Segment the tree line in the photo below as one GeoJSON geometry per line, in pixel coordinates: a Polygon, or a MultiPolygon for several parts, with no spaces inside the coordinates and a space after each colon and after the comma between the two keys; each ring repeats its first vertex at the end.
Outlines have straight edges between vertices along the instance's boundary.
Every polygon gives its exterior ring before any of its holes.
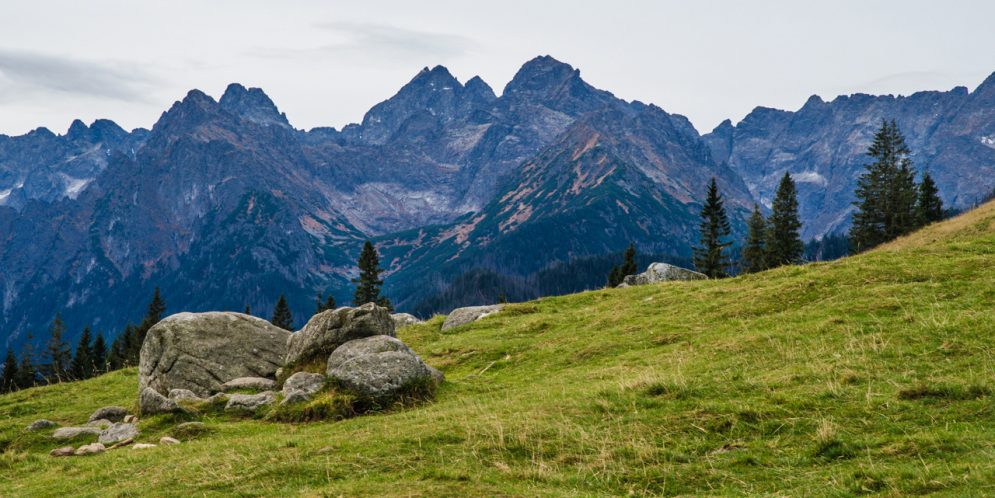
{"type": "MultiPolygon", "coordinates": [[[[928,171],[923,173],[921,182],[916,182],[909,150],[895,121],[883,120],[866,154],[873,159],[858,181],[852,226],[846,238],[836,235],[819,245],[811,246],[811,251],[830,252],[834,255],[843,255],[841,244],[848,241],[850,252],[862,252],[944,218],[945,214],[937,186],[928,171]]],[[[747,235],[741,247],[740,270],[745,273],[757,272],[780,266],[800,263],[807,249],[800,239],[801,223],[798,214],[797,188],[789,173],[785,173],[777,188],[769,217],[765,217],[756,204],[747,224],[747,235]]],[[[731,273],[734,263],[727,250],[732,245],[730,225],[716,181],[713,177],[709,184],[705,203],[701,211],[700,242],[694,249],[694,263],[697,269],[711,278],[724,278],[731,273]]]]}

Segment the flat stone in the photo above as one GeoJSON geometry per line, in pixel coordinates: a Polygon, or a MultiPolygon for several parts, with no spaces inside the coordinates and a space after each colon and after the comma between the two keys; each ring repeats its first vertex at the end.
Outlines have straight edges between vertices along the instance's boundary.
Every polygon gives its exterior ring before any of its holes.
{"type": "Polygon", "coordinates": [[[111,422],[120,422],[128,415],[128,411],[124,408],[119,406],[107,406],[99,409],[92,413],[87,422],[91,422],[99,420],[107,420],[111,422]]]}
{"type": "Polygon", "coordinates": [[[96,436],[100,434],[101,429],[96,427],[63,427],[55,430],[52,437],[56,439],[69,439],[84,435],[91,435],[96,436]]]}
{"type": "Polygon", "coordinates": [[[130,438],[133,439],[139,435],[139,429],[133,424],[120,422],[112,425],[100,433],[98,440],[100,443],[109,444],[113,444],[130,438]]]}
{"type": "Polygon", "coordinates": [[[165,445],[174,445],[182,443],[178,440],[174,438],[168,436],[164,436],[159,440],[160,444],[165,445]]]}
{"type": "Polygon", "coordinates": [[[80,447],[75,450],[74,455],[81,456],[87,455],[98,454],[103,452],[107,449],[103,444],[98,442],[86,445],[80,447]]]}
{"type": "Polygon", "coordinates": [[[499,312],[505,306],[502,304],[494,304],[496,305],[477,306],[458,308],[449,313],[440,330],[446,330],[473,322],[499,312]]]}
{"type": "Polygon", "coordinates": [[[59,457],[72,456],[75,452],[75,448],[71,446],[66,446],[58,448],[52,450],[49,454],[54,457],[59,457]]]}
{"type": "Polygon", "coordinates": [[[270,391],[266,391],[258,394],[231,394],[225,407],[225,411],[230,412],[254,412],[260,407],[272,404],[276,401],[276,396],[274,392],[270,391]]]}
{"type": "Polygon", "coordinates": [[[132,449],[137,450],[152,448],[154,448],[158,445],[154,444],[144,443],[138,443],[133,445],[132,444],[132,449]]]}
{"type": "Polygon", "coordinates": [[[241,377],[225,382],[221,387],[223,391],[229,391],[242,389],[253,390],[270,390],[274,388],[276,384],[274,380],[261,377],[241,377]]]}
{"type": "Polygon", "coordinates": [[[57,423],[50,420],[44,419],[36,420],[26,427],[26,431],[36,431],[51,428],[59,426],[57,423]]]}

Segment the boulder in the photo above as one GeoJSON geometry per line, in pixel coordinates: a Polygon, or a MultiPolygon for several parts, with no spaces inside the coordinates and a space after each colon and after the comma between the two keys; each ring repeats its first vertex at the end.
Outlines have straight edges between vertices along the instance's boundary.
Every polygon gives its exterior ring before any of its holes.
{"type": "Polygon", "coordinates": [[[443,330],[445,330],[467,324],[484,318],[500,311],[505,306],[502,304],[495,304],[497,305],[477,306],[459,308],[455,309],[448,315],[441,328],[443,330]]]}
{"type": "Polygon", "coordinates": [[[80,456],[96,454],[104,452],[107,448],[103,444],[98,442],[82,446],[75,450],[74,455],[80,456]]]}
{"type": "Polygon", "coordinates": [[[59,457],[72,456],[75,452],[75,448],[71,446],[66,446],[58,448],[52,450],[49,454],[54,457],[59,457]]]}
{"type": "Polygon", "coordinates": [[[639,274],[626,276],[623,281],[623,285],[630,286],[643,285],[660,282],[669,281],[678,281],[701,280],[709,278],[701,273],[664,263],[651,263],[645,272],[639,274]]]}
{"type": "Polygon", "coordinates": [[[394,337],[383,335],[378,335],[347,342],[338,348],[328,357],[327,370],[337,369],[350,360],[362,356],[391,351],[401,352],[416,356],[414,352],[400,340],[394,337]]]}
{"type": "Polygon", "coordinates": [[[175,401],[167,398],[151,387],[146,387],[140,392],[139,400],[140,412],[144,415],[149,415],[153,414],[175,412],[182,410],[175,401]]]}
{"type": "Polygon", "coordinates": [[[324,387],[325,380],[325,376],[320,374],[308,372],[297,372],[289,377],[284,383],[282,390],[283,399],[280,404],[289,404],[310,401],[310,399],[324,387]]]}
{"type": "Polygon", "coordinates": [[[242,389],[251,390],[260,390],[258,391],[270,390],[274,388],[276,384],[274,380],[260,377],[241,377],[226,382],[221,386],[223,391],[229,391],[242,389]]]}
{"type": "Polygon", "coordinates": [[[218,392],[224,382],[241,377],[272,377],[285,359],[289,333],[260,318],[233,312],[210,312],[206,313],[180,313],[167,317],[151,328],[142,346],[139,363],[139,391],[150,388],[163,395],[173,389],[187,389],[202,397],[218,392]]]}
{"type": "Polygon", "coordinates": [[[101,429],[96,427],[66,427],[62,428],[59,428],[55,430],[52,437],[56,439],[70,439],[84,435],[89,435],[96,436],[100,434],[101,429]]]}
{"type": "Polygon", "coordinates": [[[267,391],[257,394],[231,394],[225,407],[225,411],[230,412],[254,412],[259,408],[274,403],[276,399],[275,393],[271,391],[267,391]]]}
{"type": "Polygon", "coordinates": [[[88,422],[91,422],[103,419],[112,422],[120,422],[128,415],[128,411],[124,408],[119,406],[107,406],[97,410],[90,415],[88,422]]]}
{"type": "Polygon", "coordinates": [[[58,424],[50,420],[44,419],[36,420],[26,427],[26,431],[36,431],[59,426],[58,424]]]}
{"type": "Polygon", "coordinates": [[[389,402],[401,395],[413,385],[426,382],[434,383],[438,377],[432,368],[427,365],[415,354],[399,341],[390,341],[389,338],[375,337],[357,340],[363,342],[354,345],[349,343],[343,346],[346,350],[334,358],[330,358],[327,374],[342,387],[360,396],[373,399],[379,402],[389,402]]]}
{"type": "Polygon", "coordinates": [[[114,444],[129,439],[133,439],[139,435],[139,429],[133,424],[120,422],[114,424],[100,432],[98,440],[100,443],[107,444],[114,444]]]}
{"type": "Polygon", "coordinates": [[[395,326],[395,330],[407,326],[421,323],[423,322],[416,317],[408,313],[395,313],[390,315],[391,318],[395,326]]]}
{"type": "Polygon", "coordinates": [[[206,401],[206,399],[198,396],[194,392],[187,389],[171,389],[168,395],[168,399],[178,402],[190,401],[193,402],[199,402],[206,401]]]}
{"type": "Polygon", "coordinates": [[[159,443],[163,445],[173,445],[180,444],[180,441],[174,438],[167,436],[163,436],[162,438],[161,436],[159,443]]]}
{"type": "Polygon", "coordinates": [[[85,426],[90,427],[96,427],[102,429],[109,427],[114,423],[110,421],[105,419],[97,419],[99,420],[94,420],[86,423],[85,426]]]}
{"type": "Polygon", "coordinates": [[[286,365],[291,365],[317,358],[325,358],[339,346],[351,340],[376,335],[384,335],[395,336],[394,323],[387,309],[370,303],[354,308],[346,307],[325,311],[312,317],[302,330],[290,335],[287,345],[286,365]]]}

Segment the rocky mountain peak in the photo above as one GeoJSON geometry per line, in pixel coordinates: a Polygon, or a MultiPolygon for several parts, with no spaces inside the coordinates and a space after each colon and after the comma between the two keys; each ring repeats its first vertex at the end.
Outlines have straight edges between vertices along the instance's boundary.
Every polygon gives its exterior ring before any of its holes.
{"type": "Polygon", "coordinates": [[[468,94],[477,99],[488,102],[492,102],[497,98],[492,88],[479,76],[475,76],[468,80],[464,87],[468,94]]]}
{"type": "Polygon", "coordinates": [[[77,140],[81,139],[86,138],[89,133],[89,129],[84,122],[79,119],[75,119],[71,124],[65,136],[70,140],[77,140]]]}
{"type": "Polygon", "coordinates": [[[280,112],[272,100],[266,95],[262,89],[254,87],[247,88],[237,83],[232,83],[228,87],[219,101],[219,105],[222,109],[242,118],[265,126],[274,125],[289,128],[291,127],[284,113],[280,112]]]}
{"type": "Polygon", "coordinates": [[[525,63],[506,86],[503,93],[505,96],[517,93],[536,93],[545,92],[562,85],[572,78],[580,79],[580,71],[575,69],[570,65],[559,61],[548,55],[544,55],[535,58],[525,63]]]}

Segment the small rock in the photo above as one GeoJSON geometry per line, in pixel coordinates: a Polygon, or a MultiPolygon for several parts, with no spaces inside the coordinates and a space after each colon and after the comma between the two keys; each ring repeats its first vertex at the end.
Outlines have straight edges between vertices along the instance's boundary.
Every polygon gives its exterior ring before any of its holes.
{"type": "Polygon", "coordinates": [[[160,444],[165,445],[173,445],[180,444],[180,441],[174,438],[166,436],[164,436],[159,440],[160,444]]]}
{"type": "Polygon", "coordinates": [[[276,399],[275,393],[271,391],[267,391],[257,394],[231,394],[225,407],[225,411],[248,412],[253,412],[262,407],[274,403],[276,399]]]}
{"type": "Polygon", "coordinates": [[[75,450],[74,455],[80,456],[96,454],[104,452],[107,448],[103,444],[98,442],[82,446],[75,450]]]}
{"type": "Polygon", "coordinates": [[[74,455],[75,449],[71,446],[65,446],[67,447],[62,447],[54,449],[50,452],[50,456],[57,457],[61,457],[70,456],[74,455]]]}
{"type": "Polygon", "coordinates": [[[110,420],[104,419],[99,419],[88,422],[85,426],[90,427],[97,427],[103,429],[108,427],[114,424],[110,420]]]}
{"type": "Polygon", "coordinates": [[[229,391],[241,389],[256,390],[269,390],[275,388],[275,381],[270,379],[259,377],[242,377],[240,378],[236,378],[222,384],[222,390],[229,391]]]}
{"type": "Polygon", "coordinates": [[[126,415],[124,419],[123,418],[123,422],[128,423],[137,423],[139,419],[138,418],[137,416],[128,414],[130,415],[126,415]]]}
{"type": "Polygon", "coordinates": [[[59,425],[57,423],[50,420],[44,419],[40,419],[33,422],[27,426],[26,431],[35,431],[55,427],[59,425]]]}
{"type": "Polygon", "coordinates": [[[118,406],[107,406],[97,410],[89,417],[88,422],[92,422],[103,419],[112,422],[121,422],[128,413],[125,408],[118,406]]]}
{"type": "Polygon", "coordinates": [[[205,400],[209,403],[214,403],[218,401],[227,401],[230,395],[225,393],[216,393],[205,400]]]}
{"type": "Polygon", "coordinates": [[[673,281],[703,280],[709,278],[704,274],[665,263],[651,263],[645,272],[633,275],[629,275],[625,277],[623,283],[627,286],[633,286],[650,284],[660,282],[673,281]]]}
{"type": "Polygon", "coordinates": [[[495,305],[466,307],[462,308],[458,308],[454,310],[448,315],[441,328],[443,331],[479,320],[503,310],[504,304],[497,304],[495,305]]]}
{"type": "Polygon", "coordinates": [[[132,449],[136,450],[152,448],[156,447],[158,445],[146,443],[137,443],[132,446],[132,449]]]}
{"type": "Polygon", "coordinates": [[[202,398],[192,391],[187,389],[171,389],[168,394],[168,399],[173,400],[178,402],[183,401],[193,401],[195,402],[204,401],[204,398],[202,398]]]}
{"type": "Polygon", "coordinates": [[[101,432],[98,439],[99,443],[112,444],[131,438],[137,437],[140,434],[138,429],[134,424],[122,423],[116,423],[101,432]]]}
{"type": "Polygon", "coordinates": [[[100,435],[101,429],[94,427],[65,427],[56,429],[52,437],[56,439],[69,439],[84,435],[100,435]]]}
{"type": "Polygon", "coordinates": [[[408,313],[395,313],[390,315],[395,325],[395,329],[399,329],[406,326],[422,323],[423,322],[416,317],[408,313]]]}
{"type": "Polygon", "coordinates": [[[146,387],[140,392],[139,400],[140,410],[142,414],[151,414],[176,412],[181,410],[178,404],[173,400],[167,398],[150,387],[146,387]]]}
{"type": "Polygon", "coordinates": [[[284,398],[281,404],[286,404],[304,402],[308,401],[318,392],[323,388],[325,381],[325,376],[316,373],[306,372],[297,372],[288,378],[284,383],[282,393],[284,398]]]}

